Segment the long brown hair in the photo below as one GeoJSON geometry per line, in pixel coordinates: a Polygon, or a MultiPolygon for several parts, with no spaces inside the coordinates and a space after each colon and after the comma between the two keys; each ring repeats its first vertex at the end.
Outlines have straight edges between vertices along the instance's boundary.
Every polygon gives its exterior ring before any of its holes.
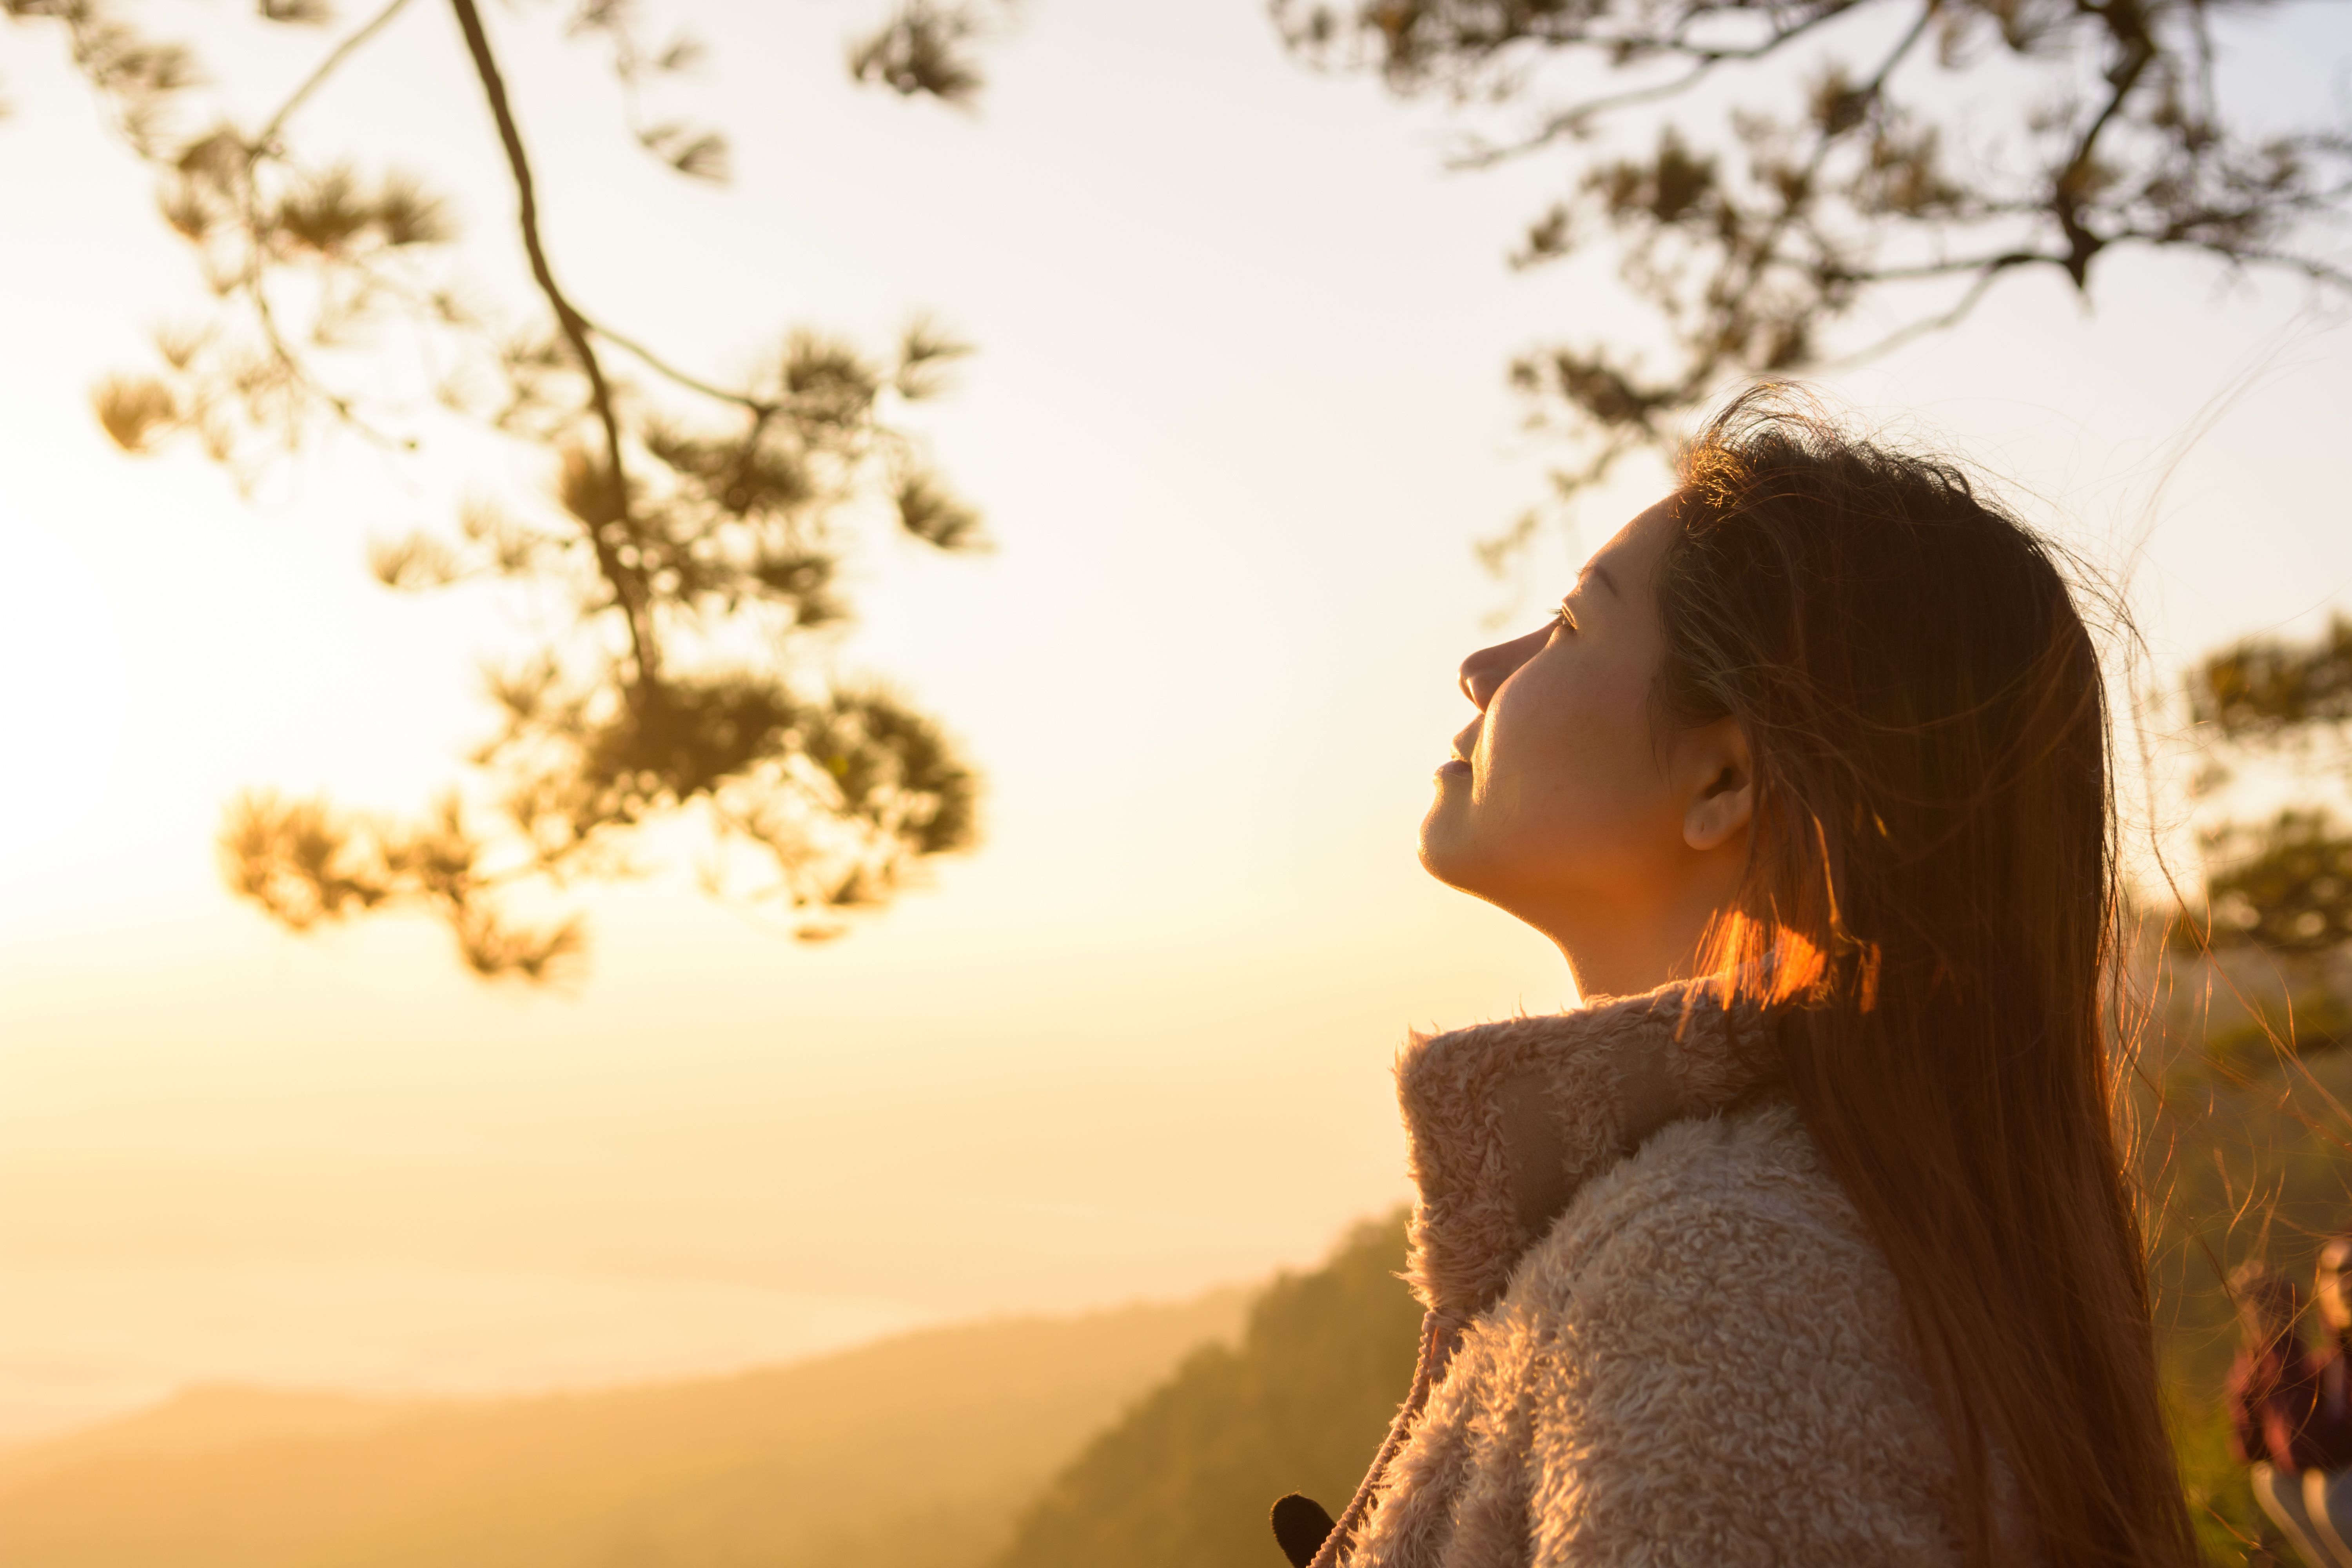
{"type": "Polygon", "coordinates": [[[1656,589],[1667,647],[1656,694],[1663,713],[1684,724],[1736,717],[1756,760],[1755,844],[1736,912],[1718,923],[1714,963],[1727,986],[1763,987],[1779,1006],[1790,1087],[1811,1133],[1895,1268],[1957,1465],[1958,1518],[1971,1563],[1990,1563],[2011,1541],[1995,1523],[1996,1477],[2013,1477],[2032,1556],[2041,1564],[2189,1565],[2197,1556],[2159,1404],[2142,1240],[2118,1151],[2102,994],[2119,907],[2109,721],[2098,656],[2053,547],[1991,500],[1955,464],[1848,436],[1769,389],[1741,397],[1688,447],[1679,465],[1678,526],[1660,562],[1656,589]]]}

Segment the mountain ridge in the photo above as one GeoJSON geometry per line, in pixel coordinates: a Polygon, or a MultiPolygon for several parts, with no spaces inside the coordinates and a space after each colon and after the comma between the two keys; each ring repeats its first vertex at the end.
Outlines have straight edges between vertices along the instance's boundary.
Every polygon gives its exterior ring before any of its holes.
{"type": "Polygon", "coordinates": [[[772,1368],[616,1389],[493,1400],[377,1401],[281,1390],[196,1389],[136,1415],[0,1458],[0,1557],[16,1568],[138,1568],[168,1559],[178,1568],[971,1568],[1006,1540],[1019,1505],[1095,1433],[1165,1377],[1187,1352],[1235,1333],[1250,1292],[1235,1287],[1172,1305],[1137,1306],[1069,1318],[1009,1317],[915,1331],[772,1368]]]}

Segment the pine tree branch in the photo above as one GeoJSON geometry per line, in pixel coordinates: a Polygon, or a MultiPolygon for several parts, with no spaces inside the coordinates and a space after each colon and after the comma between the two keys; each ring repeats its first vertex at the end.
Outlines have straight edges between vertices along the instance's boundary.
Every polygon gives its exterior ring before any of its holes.
{"type": "Polygon", "coordinates": [[[555,282],[541,236],[534,183],[514,116],[475,0],[451,0],[498,130],[517,193],[520,227],[534,280],[557,318],[558,325],[590,384],[591,400],[603,430],[605,460],[617,517],[614,525],[585,524],[602,574],[611,586],[628,627],[636,676],[632,695],[641,699],[654,694],[659,684],[657,648],[645,587],[638,573],[621,560],[615,529],[625,540],[635,531],[623,450],[622,433],[611,387],[593,344],[593,329],[555,282]]]}
{"type": "Polygon", "coordinates": [[[656,374],[680,386],[712,400],[735,405],[760,416],[773,415],[777,404],[711,383],[671,364],[640,342],[601,323],[583,318],[583,322],[588,331],[636,359],[656,374]]]}
{"type": "Polygon", "coordinates": [[[405,6],[409,0],[392,0],[373,18],[336,46],[285,101],[253,141],[252,147],[257,156],[273,143],[286,122],[319,87],[355,51],[365,45],[405,6]]]}
{"type": "MultiPolygon", "coordinates": [[[[1509,142],[1477,142],[1448,160],[1450,166],[1465,170],[1482,170],[1548,147],[1562,138],[1581,136],[1592,120],[1623,108],[1675,97],[1692,89],[1723,65],[1747,63],[1765,58],[1793,40],[1827,23],[1842,18],[1865,0],[1846,0],[1777,30],[1760,43],[1741,47],[1707,47],[1694,45],[1679,37],[1600,37],[1589,41],[1599,48],[1637,58],[1645,55],[1691,61],[1691,69],[1663,82],[1588,99],[1550,113],[1534,132],[1509,142]]],[[[1923,0],[1921,18],[1913,30],[1916,35],[1938,10],[1933,0],[1923,0]]]]}
{"type": "Polygon", "coordinates": [[[2136,6],[2127,0],[2110,0],[2110,5],[2091,8],[2105,21],[2122,47],[2122,55],[2106,73],[2111,94],[2082,135],[2072,156],[2053,183],[2052,212],[2068,243],[2070,255],[2063,266],[2078,290],[2085,290],[2090,262],[2110,242],[2083,222],[2083,187],[2092,172],[2099,140],[2122,111],[2148,66],[2158,58],[2158,51],[2136,6]]]}

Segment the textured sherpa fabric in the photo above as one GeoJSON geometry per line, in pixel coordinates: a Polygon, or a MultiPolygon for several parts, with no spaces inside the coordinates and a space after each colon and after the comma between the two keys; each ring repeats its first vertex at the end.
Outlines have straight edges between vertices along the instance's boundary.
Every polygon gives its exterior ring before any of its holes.
{"type": "Polygon", "coordinates": [[[1518,1018],[1410,1040],[1396,1067],[1400,1100],[1409,1137],[1411,1169],[1420,1197],[1412,1224],[1411,1282],[1430,1310],[1465,1320],[1495,1301],[1516,1263],[1549,1227],[1579,1187],[1629,1154],[1640,1139],[1673,1119],[1718,1110],[1769,1079],[1779,1064],[1769,1034],[1752,1012],[1727,1013],[1710,986],[1681,985],[1559,1015],[1518,1018]]]}
{"type": "Polygon", "coordinates": [[[1699,993],[1669,991],[1552,1019],[1523,1019],[1412,1043],[1400,1064],[1400,1089],[1423,1198],[1414,1224],[1413,1282],[1432,1309],[1423,1373],[1375,1473],[1318,1560],[1348,1568],[1580,1568],[1589,1564],[1945,1565],[1958,1562],[1950,1465],[1892,1275],[1790,1104],[1769,1090],[1769,1058],[1758,1036],[1699,993]],[[1564,1194],[1564,1212],[1531,1232],[1546,1192],[1564,1194]],[[1523,1109],[1532,1091],[1554,1125],[1537,1131],[1523,1109]]]}

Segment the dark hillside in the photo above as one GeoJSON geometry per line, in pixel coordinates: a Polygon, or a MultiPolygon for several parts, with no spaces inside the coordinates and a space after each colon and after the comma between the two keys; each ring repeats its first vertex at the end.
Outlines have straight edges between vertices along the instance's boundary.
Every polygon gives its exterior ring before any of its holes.
{"type": "Polygon", "coordinates": [[[1286,1491],[1304,1491],[1338,1514],[1371,1458],[1411,1380],[1421,1313],[1398,1275],[1404,1259],[1403,1215],[1360,1226],[1321,1269],[1277,1279],[1254,1303],[1239,1345],[1212,1344],[1192,1352],[1171,1378],[1089,1445],[1024,1513],[997,1568],[1242,1568],[1284,1564],[1266,1521],[1271,1502],[1286,1491]]]}

